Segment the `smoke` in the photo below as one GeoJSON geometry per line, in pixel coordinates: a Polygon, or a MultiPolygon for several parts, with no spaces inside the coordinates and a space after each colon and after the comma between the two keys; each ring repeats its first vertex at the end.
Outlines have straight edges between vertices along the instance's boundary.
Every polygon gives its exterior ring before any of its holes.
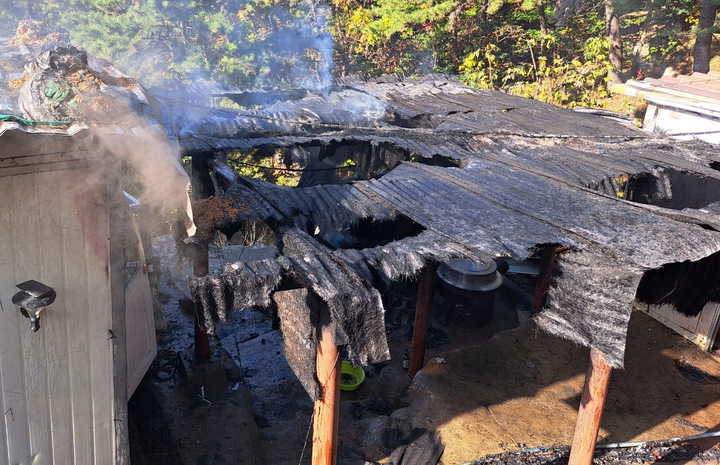
{"type": "MultiPolygon", "coordinates": [[[[179,162],[177,153],[169,143],[160,115],[153,115],[152,107],[157,105],[136,81],[122,75],[109,64],[87,56],[85,52],[71,46],[57,46],[33,56],[25,55],[23,85],[17,94],[18,104],[22,117],[35,121],[66,122],[89,126],[94,139],[92,151],[112,156],[113,169],[97,170],[104,172],[97,180],[93,176],[77,181],[76,192],[83,192],[83,185],[96,187],[100,184],[121,186],[140,199],[144,209],[151,217],[150,222],[168,221],[172,214],[186,220],[189,232],[194,232],[188,194],[190,181],[179,162]]],[[[85,144],[83,136],[78,135],[78,148],[85,144]]],[[[15,39],[21,39],[26,36],[16,35],[15,39]]]]}
{"type": "Polygon", "coordinates": [[[167,233],[172,220],[178,219],[184,222],[189,236],[193,235],[195,230],[189,196],[190,180],[172,149],[163,135],[139,121],[132,135],[99,137],[98,141],[102,147],[118,159],[127,170],[121,174],[123,179],[119,180],[126,189],[131,189],[138,197],[149,217],[155,223],[164,223],[168,225],[167,233]]]}
{"type": "MultiPolygon", "coordinates": [[[[333,51],[334,47],[334,39],[327,29],[327,15],[328,7],[323,4],[317,6],[309,17],[310,21],[305,22],[300,29],[302,33],[300,43],[305,50],[316,51],[317,61],[308,69],[299,68],[295,70],[295,81],[300,87],[317,92],[326,92],[332,83],[332,71],[334,67],[333,51]]],[[[310,56],[314,55],[311,51],[310,56]]]]}
{"type": "Polygon", "coordinates": [[[66,0],[58,2],[56,26],[68,31],[72,42],[109,61],[147,86],[156,85],[167,79],[179,79],[187,84],[202,79],[239,87],[300,87],[319,93],[332,84],[334,39],[329,28],[330,7],[316,0],[302,0],[282,3],[253,1],[199,2],[195,4],[183,2],[124,2],[101,8],[93,2],[86,5],[87,11],[78,11],[78,4],[66,0]]]}

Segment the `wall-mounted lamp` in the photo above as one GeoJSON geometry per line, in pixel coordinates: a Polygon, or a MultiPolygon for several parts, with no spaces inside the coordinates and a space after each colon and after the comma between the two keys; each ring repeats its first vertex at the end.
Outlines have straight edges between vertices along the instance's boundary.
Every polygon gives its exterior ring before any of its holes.
{"type": "Polygon", "coordinates": [[[26,317],[30,319],[31,324],[30,329],[34,332],[38,331],[40,327],[39,318],[43,309],[53,303],[56,297],[55,289],[34,280],[30,280],[15,286],[21,290],[12,297],[13,304],[19,307],[21,313],[26,317]]]}

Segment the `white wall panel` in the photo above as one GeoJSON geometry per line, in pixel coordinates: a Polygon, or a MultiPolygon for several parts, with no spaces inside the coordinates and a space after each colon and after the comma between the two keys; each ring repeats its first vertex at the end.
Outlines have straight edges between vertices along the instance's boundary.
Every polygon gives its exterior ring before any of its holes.
{"type": "Polygon", "coordinates": [[[0,414],[0,464],[111,464],[114,460],[114,394],[112,341],[108,332],[112,325],[108,267],[108,225],[102,193],[82,185],[89,172],[77,170],[48,172],[0,178],[0,414]],[[30,333],[28,319],[22,317],[11,301],[16,284],[33,278],[55,288],[58,296],[55,302],[42,313],[38,333],[30,333]]]}

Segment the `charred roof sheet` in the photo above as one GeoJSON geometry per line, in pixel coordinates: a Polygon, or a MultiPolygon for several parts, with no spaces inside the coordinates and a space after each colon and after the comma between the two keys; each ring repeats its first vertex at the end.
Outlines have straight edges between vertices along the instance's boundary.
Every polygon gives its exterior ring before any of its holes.
{"type": "MultiPolygon", "coordinates": [[[[367,250],[338,252],[334,255],[348,263],[364,278],[371,279],[371,271],[390,267],[414,248],[443,250],[439,243],[452,244],[454,254],[482,261],[498,254],[508,254],[519,259],[527,258],[532,248],[540,244],[560,244],[573,250],[560,263],[564,270],[554,286],[565,291],[551,293],[550,308],[540,319],[543,326],[583,344],[602,350],[614,366],[622,366],[624,334],[636,288],[643,272],[670,262],[696,261],[720,250],[720,234],[694,224],[680,212],[630,202],[557,179],[495,161],[473,160],[465,168],[444,168],[405,162],[380,179],[337,186],[321,186],[294,190],[255,181],[229,190],[226,194],[240,205],[264,204],[265,208],[253,208],[253,215],[306,229],[308,224],[319,224],[322,229],[342,229],[364,217],[380,219],[392,214],[402,214],[426,228],[428,233],[373,253],[367,250]],[[605,317],[599,318],[587,308],[598,309],[605,317]],[[581,334],[573,333],[578,327],[587,328],[581,334]],[[609,279],[617,280],[612,287],[607,287],[609,279]]],[[[399,273],[385,273],[391,279],[412,276],[420,267],[411,266],[399,273]]],[[[427,253],[416,258],[418,264],[435,257],[427,253]]]]}
{"type": "Polygon", "coordinates": [[[114,132],[130,134],[162,123],[157,104],[138,82],[120,72],[110,63],[71,46],[67,35],[48,32],[43,23],[35,21],[21,21],[15,36],[11,38],[0,36],[0,134],[17,130],[34,134],[74,135],[80,130],[89,127],[101,128],[101,132],[114,132]],[[82,68],[83,73],[77,73],[78,67],[82,68]]]}
{"type": "MultiPolygon", "coordinates": [[[[257,110],[241,110],[203,106],[192,103],[190,92],[187,99],[167,98],[163,100],[173,111],[181,141],[187,152],[244,149],[252,145],[252,139],[278,138],[278,143],[288,136],[298,137],[329,136],[334,133],[359,136],[371,129],[376,137],[382,137],[384,131],[394,132],[404,127],[418,133],[429,130],[437,137],[456,134],[489,135],[515,135],[537,137],[575,137],[620,140],[624,138],[643,138],[648,136],[622,120],[573,112],[544,103],[509,95],[501,92],[472,89],[446,77],[433,76],[427,79],[359,82],[334,88],[325,96],[310,94],[301,99],[278,102],[257,110]]],[[[418,140],[404,132],[400,137],[418,140]]]]}
{"type": "MultiPolygon", "coordinates": [[[[192,152],[198,143],[206,144],[201,153],[243,147],[304,145],[357,142],[392,143],[426,159],[444,153],[458,161],[457,167],[431,166],[416,162],[403,162],[378,179],[292,190],[255,181],[240,181],[224,194],[246,213],[229,221],[236,223],[257,216],[294,231],[310,231],[315,224],[323,231],[344,229],[364,218],[379,219],[404,216],[425,228],[422,233],[373,248],[330,250],[305,233],[306,251],[342,264],[343,273],[352,273],[367,283],[413,276],[429,261],[441,261],[456,255],[484,262],[501,253],[522,260],[538,245],[557,244],[567,249],[558,259],[546,310],[536,320],[546,330],[603,352],[612,366],[622,367],[627,325],[638,285],[645,271],[675,262],[696,261],[720,251],[720,173],[714,168],[718,159],[717,147],[699,142],[680,142],[657,139],[618,120],[566,110],[496,92],[471,90],[453,81],[434,76],[426,80],[412,81],[393,78],[351,85],[388,104],[386,116],[362,127],[338,127],[319,116],[309,123],[294,121],[291,134],[273,130],[237,138],[201,133],[186,139],[192,152]],[[633,180],[644,180],[663,191],[665,202],[654,205],[626,201],[633,180]],[[707,190],[694,201],[683,205],[683,184],[694,183],[707,190]]],[[[238,293],[256,279],[251,274],[227,268],[222,277],[194,278],[195,300],[208,303],[210,294],[238,293]]],[[[339,286],[330,273],[328,280],[311,286],[339,286]]],[[[203,305],[212,317],[212,306],[203,305]]],[[[301,273],[311,273],[304,264],[301,273]]],[[[303,108],[300,100],[292,108],[303,108]]]]}

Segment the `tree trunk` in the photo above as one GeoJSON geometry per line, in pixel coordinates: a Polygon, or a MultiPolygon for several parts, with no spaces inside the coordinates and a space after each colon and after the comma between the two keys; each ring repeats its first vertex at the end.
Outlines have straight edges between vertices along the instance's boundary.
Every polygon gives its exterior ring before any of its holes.
{"type": "Polygon", "coordinates": [[[640,65],[644,48],[647,42],[647,39],[652,25],[652,21],[655,11],[655,0],[649,0],[647,3],[647,15],[644,24],[643,30],[633,50],[633,58],[631,67],[628,78],[639,78],[638,73],[640,70],[640,65]]]}
{"type": "Polygon", "coordinates": [[[709,66],[711,51],[712,34],[714,30],[714,24],[718,9],[718,4],[717,0],[702,0],[700,16],[697,31],[696,40],[693,51],[694,58],[693,67],[693,72],[707,73],[709,70],[709,66]]]}
{"type": "Polygon", "coordinates": [[[614,7],[613,0],[605,0],[606,28],[606,33],[610,43],[609,60],[614,69],[609,74],[611,82],[622,82],[622,70],[623,66],[622,51],[622,42],[619,23],[619,18],[614,7]]]}
{"type": "Polygon", "coordinates": [[[541,36],[540,49],[541,54],[544,55],[545,53],[546,36],[548,31],[548,22],[545,10],[546,5],[544,0],[538,0],[537,5],[538,16],[540,25],[541,36]]]}

